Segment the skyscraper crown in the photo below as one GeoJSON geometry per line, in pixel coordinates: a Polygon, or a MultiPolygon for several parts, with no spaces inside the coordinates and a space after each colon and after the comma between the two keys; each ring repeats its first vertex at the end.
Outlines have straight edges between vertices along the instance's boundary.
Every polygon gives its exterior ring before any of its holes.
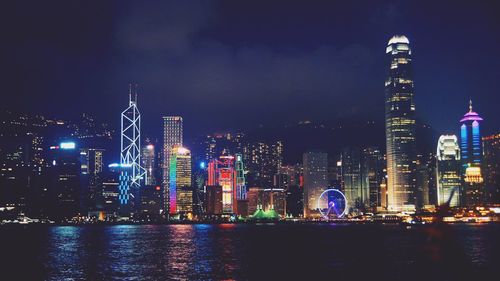
{"type": "Polygon", "coordinates": [[[407,37],[403,35],[394,35],[388,42],[388,46],[392,44],[402,43],[409,44],[409,41],[407,37]]]}
{"type": "Polygon", "coordinates": [[[472,106],[472,102],[470,99],[469,106],[469,110],[463,117],[460,121],[460,122],[471,121],[483,121],[483,118],[480,117],[478,113],[474,112],[472,106]]]}

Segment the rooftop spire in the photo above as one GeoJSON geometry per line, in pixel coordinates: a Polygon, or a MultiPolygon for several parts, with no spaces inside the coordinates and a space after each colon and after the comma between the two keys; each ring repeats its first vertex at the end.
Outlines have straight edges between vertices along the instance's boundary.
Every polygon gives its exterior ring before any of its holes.
{"type": "Polygon", "coordinates": [[[472,101],[470,98],[469,105],[469,112],[473,112],[472,109],[472,101]]]}
{"type": "Polygon", "coordinates": [[[129,104],[132,100],[131,101],[132,96],[132,85],[133,84],[129,83],[129,104]]]}
{"type": "Polygon", "coordinates": [[[138,85],[136,82],[135,87],[135,101],[137,104],[137,93],[138,85]]]}

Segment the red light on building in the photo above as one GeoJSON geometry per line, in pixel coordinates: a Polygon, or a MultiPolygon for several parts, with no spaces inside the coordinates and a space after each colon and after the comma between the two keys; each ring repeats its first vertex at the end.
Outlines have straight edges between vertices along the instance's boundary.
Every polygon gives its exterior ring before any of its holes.
{"type": "Polygon", "coordinates": [[[156,186],[156,190],[159,191],[161,190],[161,187],[160,186],[156,186]]]}

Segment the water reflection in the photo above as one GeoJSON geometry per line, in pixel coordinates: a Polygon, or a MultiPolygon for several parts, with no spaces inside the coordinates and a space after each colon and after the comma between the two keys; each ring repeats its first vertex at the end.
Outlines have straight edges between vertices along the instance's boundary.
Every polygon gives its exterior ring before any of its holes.
{"type": "MultiPolygon", "coordinates": [[[[2,270],[2,277],[14,274],[17,278],[9,278],[1,280],[220,280],[316,279],[324,275],[335,275],[338,280],[356,279],[357,274],[376,274],[397,279],[416,269],[417,255],[424,242],[419,230],[402,228],[394,226],[340,225],[245,225],[225,224],[219,225],[153,225],[58,227],[32,227],[0,230],[1,259],[9,266],[2,270]]],[[[498,263],[498,237],[499,225],[460,225],[453,227],[468,260],[482,268],[498,263]]]]}

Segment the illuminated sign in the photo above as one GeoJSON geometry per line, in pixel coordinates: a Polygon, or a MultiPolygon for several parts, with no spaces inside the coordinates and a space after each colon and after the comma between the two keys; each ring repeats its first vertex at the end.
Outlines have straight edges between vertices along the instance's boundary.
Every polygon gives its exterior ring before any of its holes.
{"type": "Polygon", "coordinates": [[[109,164],[108,167],[111,168],[116,168],[121,167],[123,168],[132,167],[132,164],[127,164],[111,163],[113,164],[109,164]]]}
{"type": "Polygon", "coordinates": [[[76,145],[74,142],[61,142],[59,147],[61,148],[59,149],[75,149],[76,145]]]}

